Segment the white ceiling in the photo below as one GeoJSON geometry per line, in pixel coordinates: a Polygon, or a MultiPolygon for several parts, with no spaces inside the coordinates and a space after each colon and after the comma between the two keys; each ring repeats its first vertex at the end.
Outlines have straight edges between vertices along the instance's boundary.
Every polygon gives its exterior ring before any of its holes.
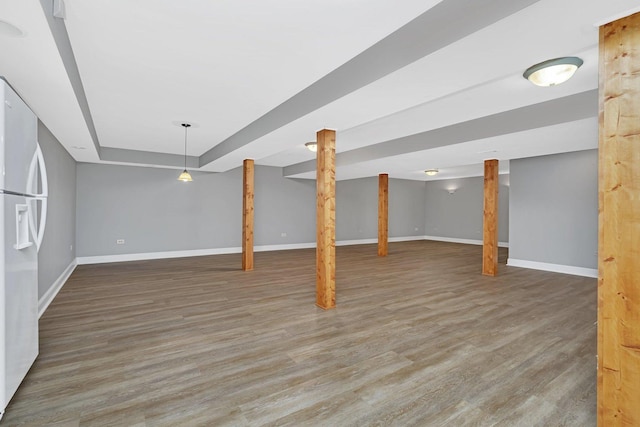
{"type": "Polygon", "coordinates": [[[198,124],[189,131],[189,163],[191,168],[219,172],[239,167],[245,158],[255,158],[256,164],[282,167],[286,176],[314,179],[314,155],[303,147],[321,128],[337,129],[337,179],[349,179],[389,173],[391,177],[420,180],[481,175],[483,159],[500,158],[502,172],[508,172],[507,160],[597,147],[597,24],[637,11],[637,0],[442,0],[305,0],[220,0],[214,1],[122,0],[64,0],[66,19],[52,17],[53,0],[3,0],[0,4],[0,19],[19,27],[26,35],[17,38],[0,33],[0,74],[8,80],[77,161],[180,167],[183,151],[183,129],[175,124],[185,121],[198,124]],[[526,67],[547,59],[573,55],[581,57],[585,63],[572,80],[558,87],[538,88],[521,77],[526,67]],[[441,172],[436,178],[424,176],[423,169],[438,168],[441,172]]]}

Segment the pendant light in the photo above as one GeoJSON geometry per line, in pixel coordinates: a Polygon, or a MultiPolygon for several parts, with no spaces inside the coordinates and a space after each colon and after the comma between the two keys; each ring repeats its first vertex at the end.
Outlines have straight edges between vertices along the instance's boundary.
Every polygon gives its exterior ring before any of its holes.
{"type": "Polygon", "coordinates": [[[190,174],[187,170],[186,166],[187,162],[187,131],[191,124],[187,123],[182,123],[181,126],[183,126],[185,130],[185,135],[184,162],[184,169],[183,171],[178,178],[178,180],[185,182],[190,182],[193,180],[190,174]]]}

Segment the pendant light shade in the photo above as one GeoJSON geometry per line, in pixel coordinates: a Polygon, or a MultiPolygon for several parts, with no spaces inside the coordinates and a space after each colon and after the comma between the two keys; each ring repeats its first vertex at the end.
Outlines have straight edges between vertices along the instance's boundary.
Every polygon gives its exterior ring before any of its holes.
{"type": "Polygon", "coordinates": [[[187,170],[186,166],[187,160],[187,131],[190,126],[191,128],[191,124],[187,123],[182,123],[181,126],[183,126],[185,130],[184,156],[184,168],[183,172],[179,175],[178,180],[184,182],[189,182],[193,181],[193,180],[190,174],[187,170]]]}
{"type": "Polygon", "coordinates": [[[180,175],[178,178],[178,180],[185,182],[189,182],[193,181],[193,180],[189,172],[185,169],[180,175]]]}
{"type": "Polygon", "coordinates": [[[305,147],[312,152],[317,152],[317,142],[313,141],[311,142],[309,142],[305,143],[305,147]]]}

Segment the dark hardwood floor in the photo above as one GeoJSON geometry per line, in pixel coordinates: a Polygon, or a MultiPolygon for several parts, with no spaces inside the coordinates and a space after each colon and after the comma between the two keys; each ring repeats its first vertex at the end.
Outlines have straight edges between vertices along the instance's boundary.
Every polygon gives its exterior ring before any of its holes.
{"type": "Polygon", "coordinates": [[[6,411],[2,426],[247,426],[274,425],[283,426],[586,426],[595,425],[596,345],[596,280],[504,266],[506,251],[502,249],[498,278],[481,276],[481,247],[428,241],[391,243],[388,258],[377,258],[375,244],[337,248],[337,308],[326,312],[315,306],[315,250],[303,250],[257,253],[255,271],[241,272],[239,254],[86,266],[79,266],[42,318],[40,356],[6,411]]]}

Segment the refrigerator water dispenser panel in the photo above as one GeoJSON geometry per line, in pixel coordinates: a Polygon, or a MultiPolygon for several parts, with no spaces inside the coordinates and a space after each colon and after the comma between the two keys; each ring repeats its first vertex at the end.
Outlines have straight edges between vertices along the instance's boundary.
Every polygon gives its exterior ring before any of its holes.
{"type": "Polygon", "coordinates": [[[30,210],[28,205],[24,204],[16,204],[16,240],[15,249],[21,250],[29,247],[33,245],[29,238],[29,220],[30,210]]]}

